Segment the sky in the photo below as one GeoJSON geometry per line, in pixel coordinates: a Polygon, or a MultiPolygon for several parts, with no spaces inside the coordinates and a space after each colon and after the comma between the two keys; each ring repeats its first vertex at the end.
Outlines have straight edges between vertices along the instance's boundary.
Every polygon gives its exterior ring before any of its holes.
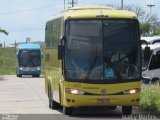
{"type": "MultiPolygon", "coordinates": [[[[0,43],[4,43],[7,45],[17,42],[25,42],[26,38],[30,38],[32,42],[33,41],[44,41],[45,37],[45,32],[44,30],[46,21],[50,19],[59,13],[64,10],[64,0],[4,0],[0,0],[0,27],[4,29],[10,34],[7,36],[4,34],[0,33],[0,43]]],[[[152,13],[155,13],[160,19],[160,13],[158,12],[160,9],[160,0],[123,0],[124,4],[124,6],[127,5],[132,5],[139,6],[143,7],[144,10],[149,12],[150,8],[146,6],[149,4],[153,4],[156,6],[152,8],[152,13]]],[[[121,0],[77,0],[77,4],[78,6],[83,5],[99,5],[116,6],[120,6],[121,4],[121,0]]],[[[66,2],[65,7],[68,8],[68,0],[65,0],[66,2]]]]}

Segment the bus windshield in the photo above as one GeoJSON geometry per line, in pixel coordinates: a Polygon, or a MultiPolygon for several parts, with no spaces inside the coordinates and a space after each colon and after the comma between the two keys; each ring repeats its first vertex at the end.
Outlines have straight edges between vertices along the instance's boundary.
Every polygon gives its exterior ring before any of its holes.
{"type": "Polygon", "coordinates": [[[20,55],[19,60],[19,65],[22,67],[37,67],[41,65],[41,62],[40,53],[41,55],[40,51],[26,50],[21,50],[19,53],[19,57],[20,55]]]}
{"type": "Polygon", "coordinates": [[[68,22],[66,27],[67,31],[67,40],[65,44],[65,74],[66,79],[74,81],[80,80],[93,81],[100,81],[117,82],[128,81],[128,80],[132,81],[140,77],[140,55],[139,50],[140,52],[139,45],[139,35],[138,22],[133,20],[120,20],[111,19],[107,20],[77,20],[68,22]]]}

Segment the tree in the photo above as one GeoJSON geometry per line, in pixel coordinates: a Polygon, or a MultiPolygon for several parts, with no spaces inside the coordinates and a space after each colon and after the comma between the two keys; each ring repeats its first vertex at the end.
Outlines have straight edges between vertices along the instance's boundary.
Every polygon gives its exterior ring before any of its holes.
{"type": "Polygon", "coordinates": [[[0,28],[0,33],[4,33],[6,35],[10,34],[5,30],[0,28]]]}
{"type": "Polygon", "coordinates": [[[127,5],[129,6],[125,6],[124,9],[130,11],[135,12],[133,13],[137,13],[136,14],[139,19],[143,19],[143,18],[146,13],[143,9],[143,8],[139,6],[127,5]]]}
{"type": "Polygon", "coordinates": [[[157,27],[157,23],[159,23],[159,19],[156,14],[153,14],[145,12],[143,8],[139,6],[134,6],[128,5],[130,6],[125,6],[124,9],[131,11],[137,14],[137,16],[140,22],[140,25],[141,35],[144,36],[157,35],[159,32],[155,29],[160,29],[158,28],[157,27]]]}
{"type": "Polygon", "coordinates": [[[159,29],[155,29],[153,32],[154,35],[160,35],[160,27],[159,29]]]}
{"type": "Polygon", "coordinates": [[[149,36],[151,31],[151,24],[147,23],[140,23],[140,32],[142,36],[149,36]]]}

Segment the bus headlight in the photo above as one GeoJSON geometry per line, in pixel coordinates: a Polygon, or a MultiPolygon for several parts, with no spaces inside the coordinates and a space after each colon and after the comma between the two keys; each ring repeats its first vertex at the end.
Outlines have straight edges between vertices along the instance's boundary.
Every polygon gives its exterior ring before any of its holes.
{"type": "Polygon", "coordinates": [[[66,88],[65,90],[66,92],[67,93],[80,95],[82,95],[86,92],[79,90],[66,88]]]}
{"type": "Polygon", "coordinates": [[[42,68],[38,67],[37,66],[37,70],[40,70],[42,68]]]}
{"type": "Polygon", "coordinates": [[[140,92],[141,89],[139,88],[134,88],[136,89],[132,89],[124,91],[123,90],[123,94],[134,94],[140,92]]]}
{"type": "Polygon", "coordinates": [[[145,79],[150,79],[150,77],[146,74],[142,74],[142,78],[145,79]]]}
{"type": "Polygon", "coordinates": [[[23,70],[23,68],[21,67],[18,69],[23,70]]]}

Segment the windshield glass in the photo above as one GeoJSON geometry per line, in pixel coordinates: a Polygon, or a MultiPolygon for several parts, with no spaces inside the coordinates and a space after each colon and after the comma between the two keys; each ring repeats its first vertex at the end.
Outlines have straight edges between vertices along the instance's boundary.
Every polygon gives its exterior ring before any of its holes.
{"type": "Polygon", "coordinates": [[[23,67],[36,67],[41,65],[40,51],[35,51],[27,50],[23,50],[19,52],[19,57],[20,55],[19,60],[19,65],[23,67]]]}
{"type": "Polygon", "coordinates": [[[141,71],[140,65],[139,40],[139,32],[137,21],[129,20],[78,20],[74,21],[69,21],[66,27],[67,31],[67,40],[65,43],[65,75],[66,79],[71,80],[84,80],[88,81],[89,80],[94,81],[92,80],[105,81],[112,81],[110,82],[116,81],[132,79],[136,79],[140,77],[140,69],[141,71]]]}
{"type": "Polygon", "coordinates": [[[104,22],[103,20],[104,34],[104,48],[105,68],[105,76],[103,76],[107,79],[115,79],[113,80],[119,79],[117,80],[124,79],[134,79],[140,77],[140,61],[139,46],[138,42],[139,42],[137,25],[135,21],[124,20],[120,20],[116,21],[117,20],[105,20],[104,22]]]}
{"type": "Polygon", "coordinates": [[[101,21],[71,21],[69,25],[68,23],[68,28],[69,26],[70,30],[68,33],[68,39],[66,47],[66,67],[65,65],[66,71],[66,77],[69,79],[88,79],[86,78],[93,79],[101,79],[101,78],[103,71],[103,62],[102,55],[103,51],[102,48],[101,29],[101,21]]]}

